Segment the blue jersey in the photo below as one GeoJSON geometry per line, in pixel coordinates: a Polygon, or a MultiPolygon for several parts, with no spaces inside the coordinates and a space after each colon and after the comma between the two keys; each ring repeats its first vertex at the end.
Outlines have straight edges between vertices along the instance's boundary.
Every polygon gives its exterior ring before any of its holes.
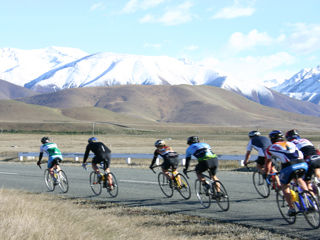
{"type": "Polygon", "coordinates": [[[206,143],[193,143],[187,148],[186,153],[186,158],[191,157],[192,155],[197,158],[198,161],[200,162],[217,157],[217,155],[212,152],[211,149],[210,145],[209,145],[206,143]]]}

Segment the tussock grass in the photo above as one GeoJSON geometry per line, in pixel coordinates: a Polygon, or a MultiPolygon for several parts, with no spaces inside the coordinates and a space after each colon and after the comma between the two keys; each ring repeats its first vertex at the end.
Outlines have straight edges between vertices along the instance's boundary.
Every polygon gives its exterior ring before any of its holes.
{"type": "Polygon", "coordinates": [[[28,193],[20,191],[0,189],[0,211],[1,215],[0,226],[0,233],[1,239],[48,239],[52,240],[59,239],[90,239],[133,239],[131,240],[151,239],[199,239],[293,239],[288,237],[255,228],[249,228],[239,225],[223,223],[209,219],[179,214],[172,214],[143,207],[127,207],[111,203],[61,197],[53,195],[32,193],[28,193]]]}

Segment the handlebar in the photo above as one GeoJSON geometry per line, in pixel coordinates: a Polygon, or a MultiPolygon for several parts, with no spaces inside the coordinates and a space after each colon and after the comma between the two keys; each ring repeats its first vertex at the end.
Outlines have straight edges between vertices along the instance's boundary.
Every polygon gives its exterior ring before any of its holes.
{"type": "Polygon", "coordinates": [[[86,168],[86,164],[82,164],[82,166],[85,170],[89,170],[86,168]]]}
{"type": "Polygon", "coordinates": [[[157,167],[161,167],[161,165],[158,165],[150,167],[151,170],[156,174],[156,173],[153,169],[157,167]]]}
{"type": "Polygon", "coordinates": [[[252,171],[250,170],[252,169],[247,166],[252,163],[256,163],[256,161],[248,161],[247,165],[246,163],[245,165],[248,171],[252,171]]]}

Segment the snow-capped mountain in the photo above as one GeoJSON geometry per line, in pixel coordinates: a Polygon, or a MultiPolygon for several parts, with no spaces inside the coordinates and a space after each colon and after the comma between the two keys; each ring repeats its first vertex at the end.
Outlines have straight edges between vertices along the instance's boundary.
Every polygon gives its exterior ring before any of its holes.
{"type": "Polygon", "coordinates": [[[27,50],[23,50],[12,48],[0,48],[0,79],[1,79],[20,86],[24,86],[24,84],[30,82],[44,73],[60,66],[61,66],[88,55],[88,54],[79,49],[59,47],[50,47],[43,49],[27,50]]]}
{"type": "Polygon", "coordinates": [[[305,101],[308,101],[316,104],[320,104],[320,66],[315,68],[303,69],[292,77],[281,84],[272,88],[273,89],[281,93],[289,96],[293,98],[305,101]]]}

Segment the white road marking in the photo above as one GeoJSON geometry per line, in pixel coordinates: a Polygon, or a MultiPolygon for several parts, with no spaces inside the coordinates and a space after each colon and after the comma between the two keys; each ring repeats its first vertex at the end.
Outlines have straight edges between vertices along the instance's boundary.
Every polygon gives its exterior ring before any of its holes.
{"type": "Polygon", "coordinates": [[[158,184],[158,182],[143,181],[139,181],[129,180],[119,180],[119,182],[128,182],[141,183],[154,184],[158,184]]]}
{"type": "Polygon", "coordinates": [[[0,174],[14,175],[19,173],[12,173],[4,172],[0,172],[0,174]]]}

